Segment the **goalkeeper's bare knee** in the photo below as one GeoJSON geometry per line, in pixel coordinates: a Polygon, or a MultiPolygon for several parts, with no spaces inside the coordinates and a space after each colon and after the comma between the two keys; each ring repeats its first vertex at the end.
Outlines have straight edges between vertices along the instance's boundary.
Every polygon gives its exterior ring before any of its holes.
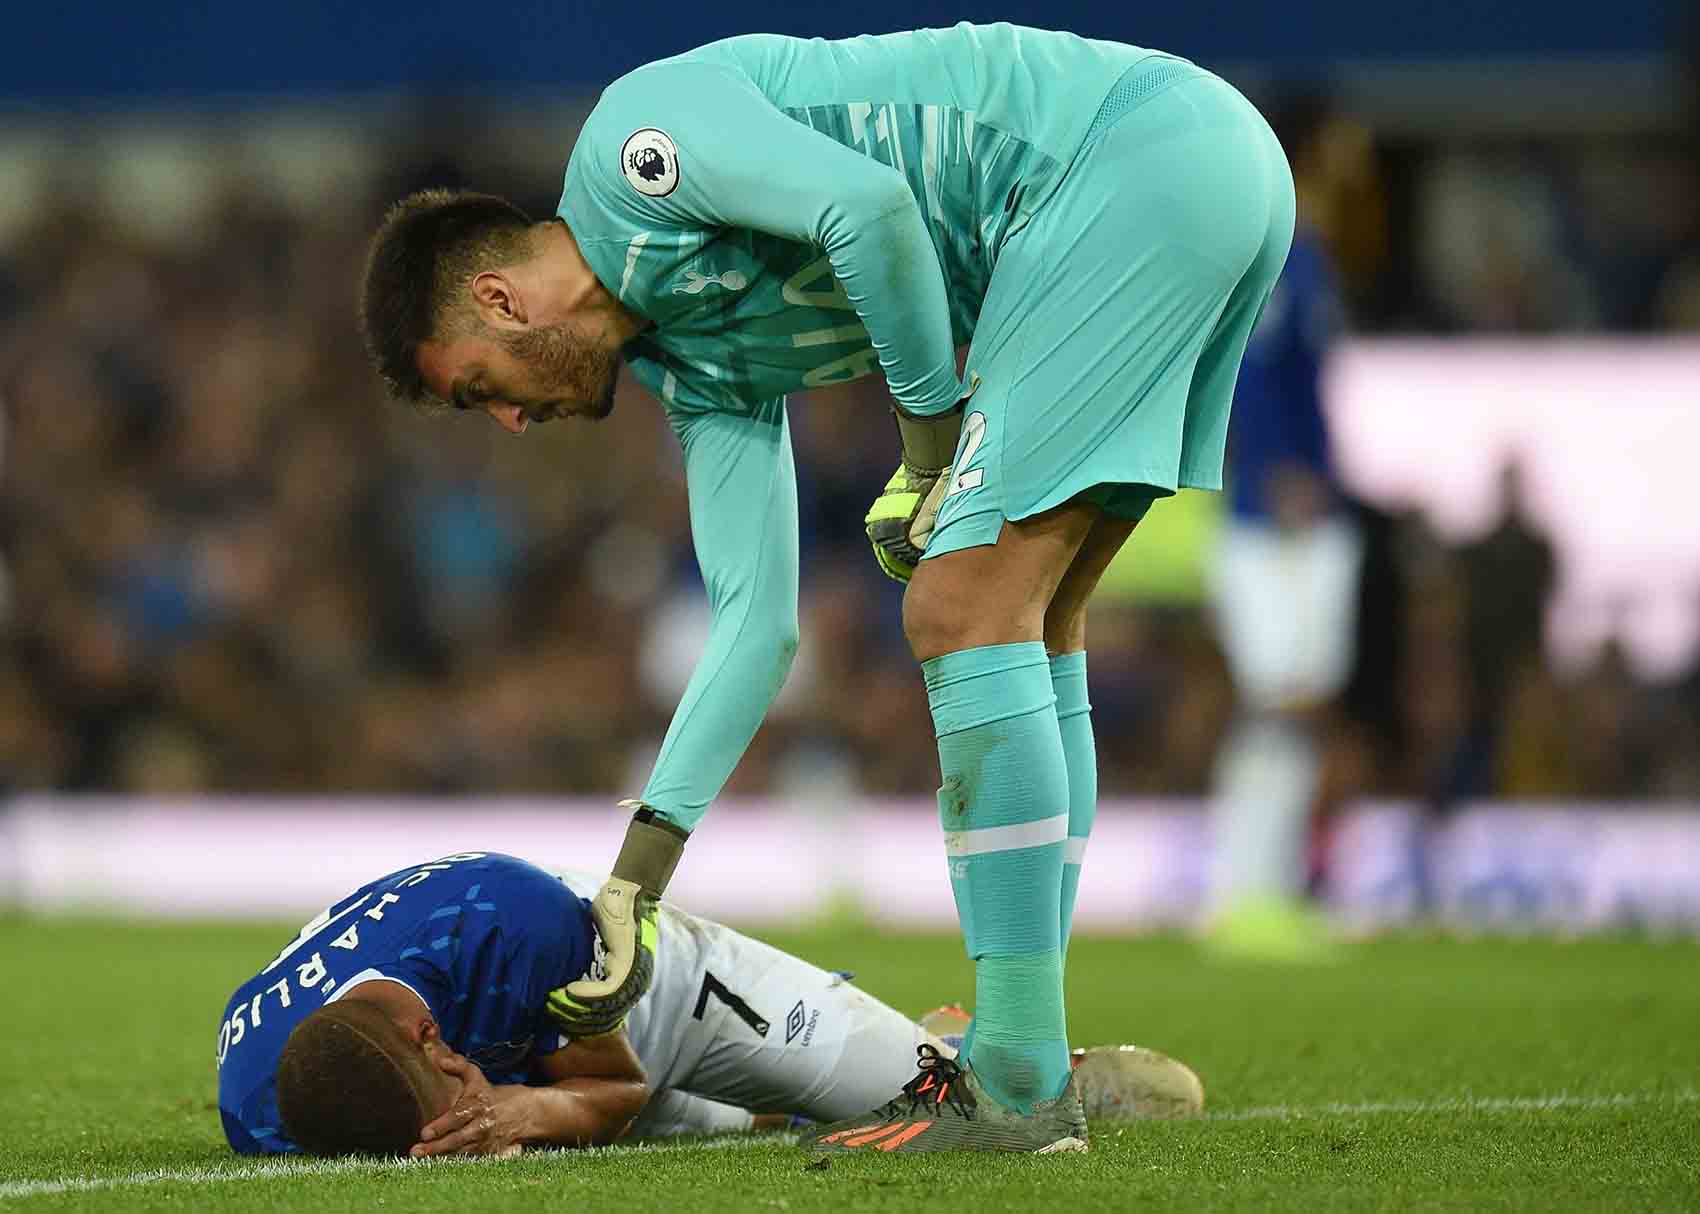
{"type": "Polygon", "coordinates": [[[1042,640],[1046,612],[1060,582],[1098,514],[1095,507],[1072,503],[1019,522],[1005,523],[997,543],[940,554],[919,563],[904,601],[904,632],[918,662],[970,648],[1042,640]]]}

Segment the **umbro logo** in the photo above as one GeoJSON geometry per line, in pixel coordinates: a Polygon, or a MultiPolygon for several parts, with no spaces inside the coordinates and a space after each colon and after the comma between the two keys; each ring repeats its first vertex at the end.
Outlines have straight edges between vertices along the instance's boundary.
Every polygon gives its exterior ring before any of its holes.
{"type": "Polygon", "coordinates": [[[786,1044],[789,1045],[801,1035],[801,1043],[805,1048],[811,1043],[820,1017],[820,1009],[809,1010],[800,999],[790,1010],[786,1018],[786,1044]]]}

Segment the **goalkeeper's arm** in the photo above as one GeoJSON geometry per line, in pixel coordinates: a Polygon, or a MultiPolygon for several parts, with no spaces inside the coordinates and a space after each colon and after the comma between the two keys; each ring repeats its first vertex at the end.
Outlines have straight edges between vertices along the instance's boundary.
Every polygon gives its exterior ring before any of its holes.
{"type": "Polygon", "coordinates": [[[797,644],[798,503],[783,400],[768,402],[744,416],[715,411],[672,417],[684,444],[693,537],[713,616],[709,639],[669,729],[612,875],[592,903],[591,912],[604,949],[604,977],[579,980],[550,994],[549,1011],[570,1036],[589,1036],[615,1029],[650,984],[659,936],[658,902],[689,835],[741,757],[782,685],[797,644]]]}
{"type": "Polygon", "coordinates": [[[641,800],[668,822],[686,831],[694,830],[740,760],[786,678],[798,641],[798,503],[792,453],[783,399],[764,403],[745,416],[716,411],[672,417],[683,444],[693,544],[711,608],[710,636],[672,719],[641,800]]]}

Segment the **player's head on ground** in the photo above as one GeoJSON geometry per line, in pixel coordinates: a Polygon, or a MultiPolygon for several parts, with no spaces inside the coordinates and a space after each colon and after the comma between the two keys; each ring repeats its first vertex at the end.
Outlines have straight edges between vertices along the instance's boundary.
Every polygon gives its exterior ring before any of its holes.
{"type": "Polygon", "coordinates": [[[561,220],[534,223],[514,204],[489,194],[435,189],[416,193],[391,206],[368,249],[361,305],[364,334],[370,356],[393,395],[408,402],[486,413],[516,435],[529,424],[566,416],[602,418],[612,411],[620,348],[641,326],[596,279],[561,220]]]}
{"type": "Polygon", "coordinates": [[[366,983],[345,999],[316,1010],[292,1031],[280,1056],[277,1073],[277,1107],[287,1134],[305,1152],[316,1155],[405,1155],[419,1140],[423,1127],[450,1109],[462,1090],[462,1082],[439,1067],[438,1058],[450,1052],[428,1011],[411,1008],[395,994],[419,1003],[411,993],[387,983],[366,983]],[[363,991],[372,998],[354,998],[363,991]]]}

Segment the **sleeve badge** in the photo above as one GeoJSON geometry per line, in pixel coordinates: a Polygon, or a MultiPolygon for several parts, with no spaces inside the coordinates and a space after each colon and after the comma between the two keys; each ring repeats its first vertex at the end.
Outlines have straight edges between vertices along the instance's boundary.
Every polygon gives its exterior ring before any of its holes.
{"type": "Polygon", "coordinates": [[[641,194],[652,197],[664,197],[673,192],[679,182],[679,163],[677,149],[670,137],[658,128],[646,127],[634,131],[623,144],[620,155],[622,173],[628,183],[641,194]]]}

